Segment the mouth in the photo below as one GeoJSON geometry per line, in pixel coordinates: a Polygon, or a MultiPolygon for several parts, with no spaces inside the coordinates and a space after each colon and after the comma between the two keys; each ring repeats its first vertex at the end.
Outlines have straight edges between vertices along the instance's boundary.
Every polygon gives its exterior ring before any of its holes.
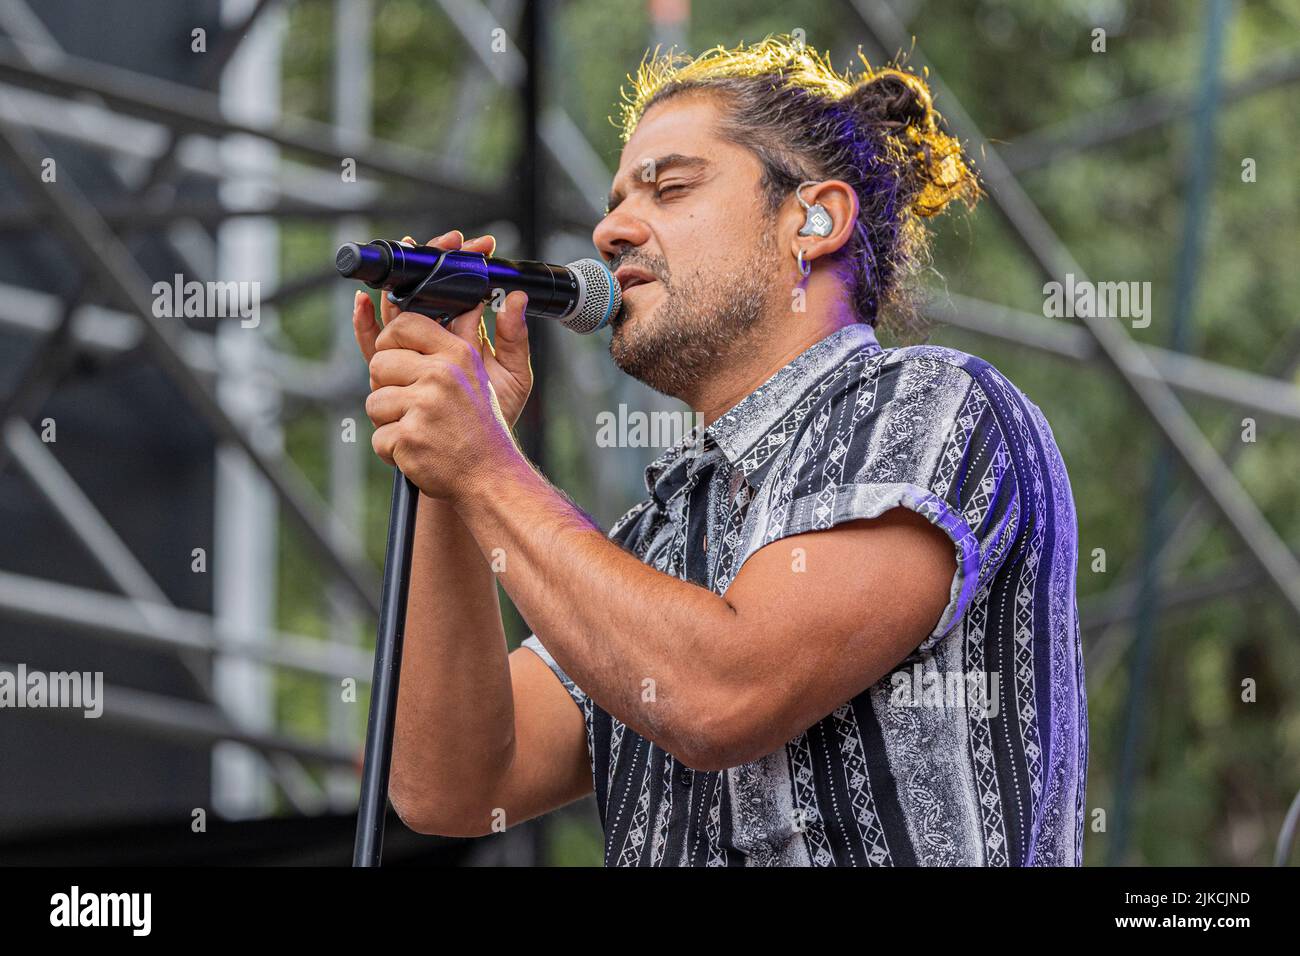
{"type": "Polygon", "coordinates": [[[654,276],[643,270],[630,267],[622,267],[616,272],[615,277],[619,284],[623,293],[626,294],[631,289],[650,284],[657,281],[654,276]]]}
{"type": "Polygon", "coordinates": [[[623,304],[618,315],[612,324],[616,331],[625,325],[634,320],[641,312],[643,304],[635,291],[657,283],[657,280],[651,279],[645,281],[641,280],[630,282],[624,287],[622,297],[623,304]]]}

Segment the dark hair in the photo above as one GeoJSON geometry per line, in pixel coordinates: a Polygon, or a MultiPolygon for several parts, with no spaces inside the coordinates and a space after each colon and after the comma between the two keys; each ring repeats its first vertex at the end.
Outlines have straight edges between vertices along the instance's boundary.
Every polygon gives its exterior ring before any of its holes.
{"type": "Polygon", "coordinates": [[[957,140],[942,130],[925,80],[895,65],[873,70],[863,57],[865,72],[856,76],[835,73],[826,59],[787,36],[729,50],[717,47],[694,59],[672,54],[643,61],[630,93],[624,90],[623,131],[625,143],[648,107],[689,92],[713,95],[723,108],[718,134],[754,152],[760,163],[768,213],[775,213],[803,180],[840,179],[855,189],[860,205],[858,227],[835,259],[847,267],[846,281],[859,320],[871,325],[883,324],[896,332],[913,332],[919,325],[909,285],[928,255],[929,233],[922,221],[943,211],[956,198],[971,207],[980,195],[979,184],[957,140]]]}

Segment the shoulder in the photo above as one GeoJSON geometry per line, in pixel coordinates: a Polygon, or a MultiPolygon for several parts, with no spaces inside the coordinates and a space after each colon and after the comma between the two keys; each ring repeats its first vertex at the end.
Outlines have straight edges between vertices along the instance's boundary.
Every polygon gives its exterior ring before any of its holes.
{"type": "Polygon", "coordinates": [[[992,364],[977,356],[944,346],[925,344],[899,347],[863,349],[824,375],[810,396],[815,400],[804,405],[812,415],[828,406],[842,404],[846,398],[864,401],[870,396],[873,408],[881,406],[884,400],[924,393],[964,393],[974,388],[984,391],[995,380],[1010,385],[1009,381],[992,364]]]}
{"type": "Polygon", "coordinates": [[[817,400],[813,402],[802,425],[800,438],[811,439],[874,432],[884,429],[916,439],[950,431],[964,420],[977,419],[989,409],[996,425],[1001,425],[1008,401],[1024,399],[1015,385],[989,362],[977,356],[952,348],[928,344],[874,350],[857,354],[823,381],[817,400]]]}
{"type": "Polygon", "coordinates": [[[1015,388],[1008,378],[989,362],[981,357],[951,347],[927,344],[882,349],[877,374],[884,379],[897,379],[913,391],[937,391],[941,390],[966,391],[974,389],[987,399],[990,388],[1015,388]]]}
{"type": "Polygon", "coordinates": [[[1036,435],[1047,444],[1054,444],[1040,408],[1006,375],[985,358],[946,346],[925,344],[882,349],[863,365],[858,381],[846,380],[830,399],[841,404],[851,395],[858,408],[868,401],[863,392],[870,393],[871,416],[859,416],[859,427],[873,428],[893,418],[927,430],[952,430],[960,433],[979,427],[1000,431],[1008,444],[1019,444],[1036,435]]]}
{"type": "Polygon", "coordinates": [[[985,359],[956,349],[929,344],[876,350],[855,356],[826,380],[826,386],[798,428],[777,465],[774,481],[796,493],[807,483],[909,484],[964,504],[965,498],[985,490],[1015,496],[1018,463],[1032,444],[1037,411],[1010,380],[985,359]]]}

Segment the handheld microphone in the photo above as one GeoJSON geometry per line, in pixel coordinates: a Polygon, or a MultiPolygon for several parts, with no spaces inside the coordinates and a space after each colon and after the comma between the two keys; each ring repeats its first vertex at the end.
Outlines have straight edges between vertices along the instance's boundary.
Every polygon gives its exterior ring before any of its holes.
{"type": "Polygon", "coordinates": [[[416,247],[381,238],[367,243],[344,243],[336,253],[336,267],[341,276],[363,280],[370,288],[385,290],[388,300],[404,310],[423,314],[442,323],[493,297],[495,290],[527,292],[526,316],[553,318],[577,333],[588,334],[608,325],[622,307],[621,287],[604,263],[587,258],[561,266],[546,263],[495,258],[479,253],[425,246],[416,247]]]}

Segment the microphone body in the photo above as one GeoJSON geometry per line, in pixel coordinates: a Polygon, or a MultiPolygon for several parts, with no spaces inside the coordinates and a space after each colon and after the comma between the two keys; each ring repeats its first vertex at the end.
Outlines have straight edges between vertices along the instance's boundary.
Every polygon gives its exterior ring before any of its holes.
{"type": "Polygon", "coordinates": [[[622,306],[621,288],[604,263],[588,258],[562,266],[540,262],[488,257],[482,254],[427,246],[415,247],[389,240],[375,240],[368,243],[345,243],[336,253],[336,267],[342,277],[360,279],[370,287],[385,290],[387,298],[405,311],[415,311],[443,323],[497,294],[518,290],[528,293],[527,316],[556,319],[574,331],[585,334],[606,326],[622,306]]]}

